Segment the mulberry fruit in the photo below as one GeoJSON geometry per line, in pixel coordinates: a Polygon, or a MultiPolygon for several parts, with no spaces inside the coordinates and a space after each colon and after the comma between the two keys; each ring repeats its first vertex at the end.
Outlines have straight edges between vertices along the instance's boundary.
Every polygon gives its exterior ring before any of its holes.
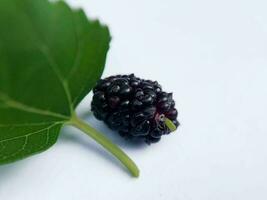
{"type": "Polygon", "coordinates": [[[142,140],[149,144],[157,142],[160,140],[162,135],[168,134],[176,129],[179,125],[177,118],[178,113],[175,107],[175,102],[173,99],[172,93],[167,93],[163,91],[161,86],[156,81],[146,80],[138,78],[133,74],[129,75],[123,75],[111,76],[107,78],[99,80],[97,84],[93,90],[94,94],[91,106],[92,111],[97,119],[104,121],[110,128],[119,132],[119,134],[127,139],[142,140]]]}

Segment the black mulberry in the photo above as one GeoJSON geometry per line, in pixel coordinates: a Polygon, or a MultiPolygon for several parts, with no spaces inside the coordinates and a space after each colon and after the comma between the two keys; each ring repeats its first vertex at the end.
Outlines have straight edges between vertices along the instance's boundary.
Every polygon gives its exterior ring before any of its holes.
{"type": "Polygon", "coordinates": [[[147,144],[158,142],[161,138],[162,135],[168,134],[176,129],[179,125],[177,118],[178,113],[175,107],[175,103],[172,96],[172,93],[168,93],[164,92],[158,82],[137,78],[132,74],[130,75],[123,75],[111,76],[107,78],[99,80],[93,91],[94,93],[91,109],[97,119],[102,120],[112,129],[119,131],[120,135],[128,139],[139,139],[144,140],[147,144]]]}

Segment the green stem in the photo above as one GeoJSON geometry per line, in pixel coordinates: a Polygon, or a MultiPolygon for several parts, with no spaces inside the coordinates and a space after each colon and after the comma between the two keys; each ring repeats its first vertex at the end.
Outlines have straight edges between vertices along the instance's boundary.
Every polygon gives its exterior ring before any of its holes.
{"type": "Polygon", "coordinates": [[[174,125],[176,124],[172,124],[174,123],[169,119],[165,117],[164,120],[164,121],[166,125],[172,133],[173,132],[178,128],[174,125]]]}
{"type": "Polygon", "coordinates": [[[76,116],[75,116],[71,119],[70,124],[79,129],[85,133],[92,138],[101,145],[109,152],[115,156],[130,172],[134,177],[138,177],[139,175],[139,170],[135,163],[117,146],[111,141],[101,133],[82,120],[76,116]]]}

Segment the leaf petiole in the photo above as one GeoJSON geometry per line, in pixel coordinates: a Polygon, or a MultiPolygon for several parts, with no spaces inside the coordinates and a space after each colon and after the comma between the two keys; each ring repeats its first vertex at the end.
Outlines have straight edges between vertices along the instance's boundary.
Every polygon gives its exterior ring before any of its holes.
{"type": "Polygon", "coordinates": [[[72,125],[85,133],[92,138],[101,145],[109,152],[115,156],[129,171],[134,177],[138,177],[139,175],[139,170],[138,168],[131,158],[130,158],[116,145],[105,136],[101,133],[79,118],[75,115],[74,115],[68,124],[72,125]]]}

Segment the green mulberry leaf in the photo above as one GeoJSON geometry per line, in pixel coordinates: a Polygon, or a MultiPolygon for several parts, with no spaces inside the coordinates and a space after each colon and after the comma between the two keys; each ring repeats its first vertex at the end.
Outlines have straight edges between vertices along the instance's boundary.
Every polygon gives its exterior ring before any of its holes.
{"type": "MultiPolygon", "coordinates": [[[[82,10],[73,10],[63,1],[52,3],[46,0],[1,0],[0,5],[0,119],[0,164],[9,163],[43,151],[52,146],[57,140],[61,127],[65,124],[71,124],[81,129],[78,124],[82,123],[77,117],[74,110],[79,103],[89,92],[101,76],[103,71],[110,40],[110,36],[108,28],[97,21],[88,20],[86,16],[82,10]]],[[[124,162],[113,150],[107,147],[110,141],[99,141],[100,134],[94,139],[124,162]]],[[[90,135],[97,130],[84,130],[90,135]]]]}

